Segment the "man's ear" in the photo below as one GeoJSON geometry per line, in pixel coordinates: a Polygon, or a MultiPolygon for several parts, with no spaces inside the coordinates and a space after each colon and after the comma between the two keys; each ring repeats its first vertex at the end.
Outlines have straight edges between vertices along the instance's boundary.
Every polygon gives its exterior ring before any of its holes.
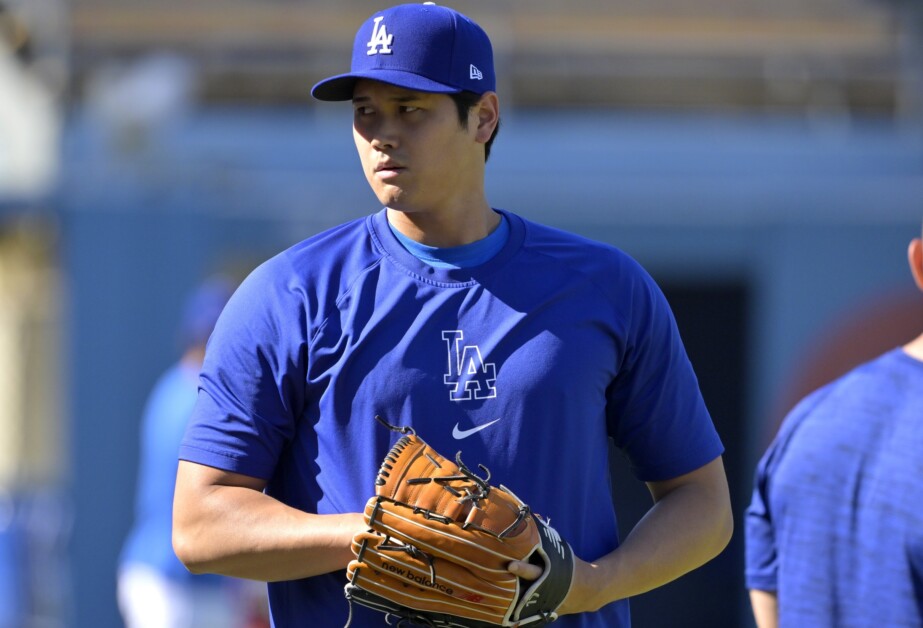
{"type": "Polygon", "coordinates": [[[481,98],[475,108],[477,116],[477,129],[476,138],[478,142],[486,144],[493,133],[499,121],[499,100],[496,92],[486,92],[481,98]]]}
{"type": "Polygon", "coordinates": [[[908,248],[908,259],[912,275],[916,284],[921,291],[923,291],[923,240],[917,238],[912,240],[908,248]]]}

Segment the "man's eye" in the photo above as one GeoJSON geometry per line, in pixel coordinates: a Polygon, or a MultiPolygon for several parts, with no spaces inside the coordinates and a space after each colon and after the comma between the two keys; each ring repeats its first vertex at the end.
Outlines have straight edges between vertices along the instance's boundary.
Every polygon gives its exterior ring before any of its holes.
{"type": "Polygon", "coordinates": [[[419,107],[406,105],[401,107],[401,110],[405,113],[412,113],[418,111],[419,111],[419,107]]]}
{"type": "Polygon", "coordinates": [[[360,106],[355,108],[355,111],[356,115],[367,115],[371,113],[372,113],[372,111],[371,107],[365,106],[360,106]]]}

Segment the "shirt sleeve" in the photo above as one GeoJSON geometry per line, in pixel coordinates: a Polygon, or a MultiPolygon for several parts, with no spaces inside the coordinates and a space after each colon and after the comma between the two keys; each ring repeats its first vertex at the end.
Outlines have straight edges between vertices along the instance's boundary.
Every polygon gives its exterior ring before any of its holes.
{"type": "Polygon", "coordinates": [[[832,387],[828,386],[815,391],[800,401],[783,420],[776,435],[757,465],[754,477],[754,488],[750,504],[745,514],[745,583],[747,588],[773,592],[778,589],[780,527],[784,524],[777,497],[773,499],[773,482],[779,471],[780,465],[791,463],[791,455],[786,463],[786,455],[803,424],[810,419],[815,409],[826,397],[832,387]]]}
{"type": "Polygon", "coordinates": [[[775,440],[760,461],[755,472],[753,492],[751,502],[745,514],[745,581],[747,588],[773,592],[777,590],[777,581],[778,558],[775,536],[776,532],[774,525],[768,491],[770,478],[769,469],[779,454],[779,441],[775,440]]]}
{"type": "Polygon", "coordinates": [[[629,265],[630,272],[625,282],[629,287],[618,299],[619,317],[627,322],[621,363],[608,395],[608,414],[609,432],[615,443],[627,456],[637,477],[643,481],[660,481],[680,476],[703,466],[723,453],[723,447],[701,394],[697,379],[680,336],[673,314],[662,292],[651,277],[639,265],[629,265]]]}
{"type": "Polygon", "coordinates": [[[301,290],[278,277],[294,277],[294,273],[276,267],[287,262],[286,258],[280,256],[262,265],[243,282],[225,307],[208,342],[195,408],[180,450],[180,458],[229,471],[266,479],[272,476],[280,453],[291,440],[305,404],[306,345],[305,302],[301,290]]]}

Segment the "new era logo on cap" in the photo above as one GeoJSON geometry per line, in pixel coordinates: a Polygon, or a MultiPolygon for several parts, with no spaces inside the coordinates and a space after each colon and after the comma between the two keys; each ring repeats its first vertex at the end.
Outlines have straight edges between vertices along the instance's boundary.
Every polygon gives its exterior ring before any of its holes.
{"type": "Polygon", "coordinates": [[[479,94],[496,89],[492,48],[490,41],[484,30],[469,18],[451,9],[427,2],[423,4],[403,4],[376,13],[360,27],[355,37],[350,72],[328,78],[312,87],[312,95],[321,100],[350,100],[355,82],[360,79],[376,80],[412,90],[437,93],[454,93],[469,91],[479,94]]]}

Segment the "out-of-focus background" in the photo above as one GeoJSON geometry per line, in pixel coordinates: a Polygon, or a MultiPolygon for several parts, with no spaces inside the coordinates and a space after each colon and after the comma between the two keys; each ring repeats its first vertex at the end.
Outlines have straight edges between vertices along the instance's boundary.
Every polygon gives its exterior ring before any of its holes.
{"type": "MultiPolygon", "coordinates": [[[[647,266],[671,301],[723,440],[738,526],[732,545],[707,567],[632,602],[637,627],[751,627],[742,576],[742,518],[756,461],[794,400],[861,361],[910,339],[923,327],[923,298],[914,291],[905,263],[905,245],[919,231],[923,210],[923,4],[914,0],[505,0],[459,0],[452,5],[482,23],[494,40],[504,122],[488,167],[488,194],[493,205],[619,246],[647,266]]],[[[183,296],[214,272],[243,274],[261,260],[320,230],[379,209],[359,170],[351,139],[349,106],[312,103],[308,89],[318,78],[347,69],[354,29],[383,3],[366,0],[0,0],[0,628],[107,627],[121,626],[114,593],[118,555],[131,523],[142,407],[155,379],[179,354],[177,330],[183,296]]],[[[612,481],[626,532],[649,500],[615,460],[612,481]]]]}

